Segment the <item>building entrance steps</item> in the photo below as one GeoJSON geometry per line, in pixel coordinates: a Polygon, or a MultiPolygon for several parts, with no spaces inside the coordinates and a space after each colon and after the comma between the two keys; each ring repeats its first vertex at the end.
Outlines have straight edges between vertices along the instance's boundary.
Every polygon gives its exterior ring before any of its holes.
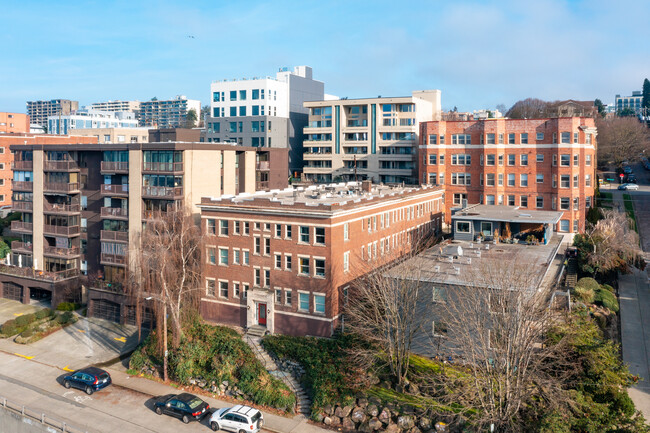
{"type": "Polygon", "coordinates": [[[261,336],[257,335],[261,330],[253,328],[262,328],[266,332],[266,328],[259,326],[252,326],[248,331],[244,338],[251,348],[258,359],[264,366],[267,371],[272,375],[281,380],[289,387],[296,396],[297,403],[295,412],[309,419],[311,413],[311,401],[307,393],[293,375],[285,371],[281,370],[273,359],[263,347],[261,344],[261,336]]]}

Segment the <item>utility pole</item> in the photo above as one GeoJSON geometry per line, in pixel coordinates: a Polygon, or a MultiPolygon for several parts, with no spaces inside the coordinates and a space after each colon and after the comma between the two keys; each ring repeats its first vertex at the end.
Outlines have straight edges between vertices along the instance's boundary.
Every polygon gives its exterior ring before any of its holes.
{"type": "Polygon", "coordinates": [[[167,333],[168,335],[167,328],[167,307],[166,302],[163,302],[163,343],[164,349],[163,372],[163,378],[166,383],[168,380],[168,341],[167,333]]]}

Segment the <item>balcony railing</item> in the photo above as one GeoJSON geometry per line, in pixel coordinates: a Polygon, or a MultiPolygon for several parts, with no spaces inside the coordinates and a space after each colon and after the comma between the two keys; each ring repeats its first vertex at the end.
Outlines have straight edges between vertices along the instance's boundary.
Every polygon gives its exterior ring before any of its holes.
{"type": "Polygon", "coordinates": [[[27,191],[33,191],[33,182],[29,181],[13,181],[12,183],[12,187],[14,190],[27,191]]]}
{"type": "Polygon", "coordinates": [[[101,161],[101,171],[114,172],[118,172],[127,171],[127,173],[129,169],[128,162],[122,161],[112,162],[114,161],[101,161]]]}
{"type": "Polygon", "coordinates": [[[101,264],[118,265],[126,265],[126,256],[122,255],[103,253],[101,253],[100,260],[101,264]]]}
{"type": "Polygon", "coordinates": [[[78,191],[81,185],[77,182],[70,182],[72,183],[64,182],[44,182],[44,191],[48,192],[59,192],[66,193],[78,191]]]}
{"type": "Polygon", "coordinates": [[[106,207],[102,207],[101,210],[101,217],[106,217],[113,218],[115,217],[120,218],[128,218],[128,209],[126,208],[118,208],[106,207]]]}
{"type": "Polygon", "coordinates": [[[17,252],[21,251],[26,252],[33,252],[33,244],[31,243],[27,243],[19,241],[12,241],[11,244],[11,250],[17,252]]]}
{"type": "Polygon", "coordinates": [[[142,193],[143,196],[154,197],[171,198],[178,197],[183,195],[183,187],[169,187],[147,186],[143,186],[142,193]]]}
{"type": "Polygon", "coordinates": [[[80,225],[72,226],[58,226],[54,225],[44,224],[43,229],[44,234],[55,235],[64,235],[62,236],[78,235],[80,232],[80,225]]]}
{"type": "Polygon", "coordinates": [[[39,271],[32,268],[12,266],[0,264],[0,273],[10,275],[48,281],[60,281],[71,278],[78,277],[80,274],[78,269],[70,269],[58,272],[39,271]]]}
{"type": "Polygon", "coordinates": [[[105,230],[101,230],[100,237],[102,241],[113,241],[128,242],[128,232],[121,231],[105,230]]]}
{"type": "Polygon", "coordinates": [[[69,257],[78,256],[80,252],[79,247],[64,248],[58,247],[48,246],[44,246],[44,255],[51,255],[63,257],[69,257]]]}
{"type": "Polygon", "coordinates": [[[101,193],[104,194],[110,195],[111,194],[121,194],[128,195],[128,184],[121,184],[123,185],[115,184],[102,184],[101,187],[101,193]]]}
{"type": "Polygon", "coordinates": [[[11,230],[14,231],[23,231],[32,232],[33,230],[33,224],[28,222],[18,221],[12,221],[11,224],[11,230]]]}
{"type": "Polygon", "coordinates": [[[268,161],[258,161],[256,165],[256,169],[259,170],[269,170],[270,168],[270,162],[268,161]]]}
{"type": "Polygon", "coordinates": [[[154,171],[175,172],[183,172],[183,162],[143,162],[143,171],[154,171]]]}
{"type": "Polygon", "coordinates": [[[76,213],[81,212],[81,204],[69,204],[71,205],[64,204],[50,203],[46,201],[44,203],[44,212],[65,213],[76,213]]]}
{"type": "Polygon", "coordinates": [[[80,170],[77,162],[72,160],[54,161],[50,161],[46,160],[44,163],[44,171],[69,171],[80,170]]]}
{"type": "Polygon", "coordinates": [[[33,170],[33,161],[29,161],[15,160],[12,164],[12,168],[15,170],[29,170],[29,171],[33,170]]]}
{"type": "Polygon", "coordinates": [[[259,190],[265,190],[269,189],[269,182],[267,181],[257,181],[256,184],[256,189],[259,190]]]}
{"type": "Polygon", "coordinates": [[[14,201],[13,203],[12,201],[12,210],[15,211],[25,212],[26,211],[33,211],[33,202],[20,201],[18,202],[14,201]]]}

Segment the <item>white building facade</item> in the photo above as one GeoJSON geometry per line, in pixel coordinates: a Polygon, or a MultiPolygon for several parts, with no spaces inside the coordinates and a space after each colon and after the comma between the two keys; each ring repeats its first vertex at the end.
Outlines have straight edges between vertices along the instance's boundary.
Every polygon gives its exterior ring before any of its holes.
{"type": "Polygon", "coordinates": [[[111,111],[115,112],[130,111],[136,113],[140,110],[141,102],[135,100],[133,101],[111,101],[99,102],[91,104],[91,108],[96,110],[105,111],[111,111]]]}
{"type": "Polygon", "coordinates": [[[134,112],[118,112],[102,111],[84,108],[72,114],[67,115],[51,116],[48,117],[48,133],[53,134],[64,135],[69,134],[71,130],[78,129],[113,128],[133,128],[139,126],[134,112]]]}

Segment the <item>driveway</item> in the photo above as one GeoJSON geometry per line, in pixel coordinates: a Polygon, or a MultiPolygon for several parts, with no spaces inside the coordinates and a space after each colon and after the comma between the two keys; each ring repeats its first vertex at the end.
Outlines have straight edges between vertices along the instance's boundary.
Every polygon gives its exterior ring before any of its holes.
{"type": "Polygon", "coordinates": [[[0,325],[8,320],[13,319],[21,315],[33,313],[43,308],[35,305],[24,304],[17,301],[10,300],[5,298],[0,298],[0,325]]]}

